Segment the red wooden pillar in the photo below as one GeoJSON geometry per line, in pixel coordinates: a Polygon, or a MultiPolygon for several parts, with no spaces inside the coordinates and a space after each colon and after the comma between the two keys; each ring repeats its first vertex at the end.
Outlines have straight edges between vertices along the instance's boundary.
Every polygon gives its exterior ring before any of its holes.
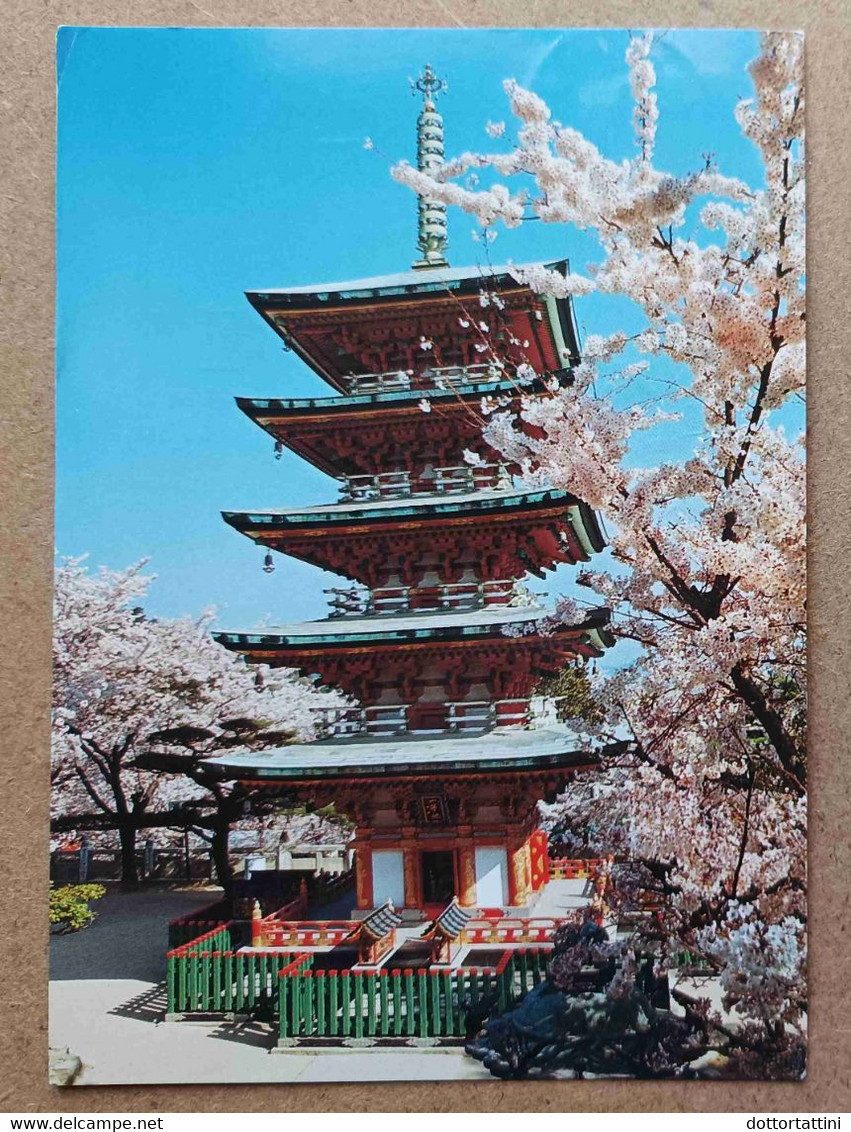
{"type": "Polygon", "coordinates": [[[526,841],[509,843],[508,856],[509,860],[508,876],[509,906],[524,906],[528,900],[527,874],[528,862],[528,849],[526,841]]]}
{"type": "Polygon", "coordinates": [[[470,841],[459,843],[458,850],[459,902],[463,907],[474,907],[477,903],[474,844],[470,841]]]}
{"type": "Polygon", "coordinates": [[[530,837],[529,842],[530,876],[532,890],[537,891],[544,887],[549,878],[548,836],[544,830],[534,830],[530,837]]]}
{"type": "Polygon", "coordinates": [[[357,909],[362,910],[373,908],[372,848],[369,844],[361,843],[356,843],[355,850],[355,868],[357,909]]]}
{"type": "Polygon", "coordinates": [[[252,905],[251,914],[251,947],[262,947],[264,943],[262,925],[262,912],[259,902],[255,899],[252,905]]]}
{"type": "Polygon", "coordinates": [[[405,906],[409,908],[419,908],[422,904],[422,885],[420,853],[416,848],[406,845],[403,849],[403,871],[405,891],[405,906]]]}

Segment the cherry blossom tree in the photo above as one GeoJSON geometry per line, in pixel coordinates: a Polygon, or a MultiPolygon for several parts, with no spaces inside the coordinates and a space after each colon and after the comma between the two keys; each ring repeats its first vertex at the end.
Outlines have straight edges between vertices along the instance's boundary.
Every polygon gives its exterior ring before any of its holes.
{"type": "Polygon", "coordinates": [[[142,573],[144,562],[122,571],[89,572],[81,558],[61,561],[55,575],[54,665],[52,759],[54,829],[116,829],[121,844],[123,882],[137,883],[135,852],[138,830],[190,825],[211,831],[215,859],[222,882],[228,882],[227,831],[244,811],[245,801],[233,784],[220,782],[201,759],[232,748],[256,749],[312,737],[314,729],[313,707],[322,705],[325,697],[291,672],[250,667],[215,643],[209,633],[211,611],[197,620],[148,618],[140,605],[153,578],[142,573]],[[160,765],[151,762],[152,751],[160,755],[160,765]]]}
{"type": "MultiPolygon", "coordinates": [[[[604,761],[602,772],[577,783],[549,817],[593,833],[598,851],[615,854],[613,900],[649,901],[659,909],[654,922],[667,952],[691,948],[713,967],[737,1020],[741,1071],[788,1077],[800,1072],[805,1020],[805,464],[798,430],[805,378],[804,133],[801,36],[766,32],[750,72],[754,93],[736,107],[738,125],[762,158],[762,183],[746,186],[703,157],[686,177],[667,173],[653,163],[658,122],[651,34],[631,38],[626,54],[634,106],[635,156],[612,161],[581,133],[557,121],[541,98],[510,80],[504,84],[518,129],[516,142],[500,152],[462,154],[433,178],[402,163],[393,175],[418,193],[467,210],[485,227],[516,227],[530,217],[583,230],[595,238],[600,256],[585,270],[563,276],[542,267],[515,268],[514,275],[544,294],[568,297],[596,294],[625,297],[639,326],[589,338],[568,385],[551,378],[545,395],[483,403],[486,439],[520,469],[527,483],[567,487],[602,513],[611,532],[611,568],[584,571],[578,580],[611,608],[615,634],[638,644],[638,659],[592,682],[603,719],[587,724],[588,741],[629,736],[629,752],[604,761]],[[699,419],[694,445],[664,450],[678,411],[699,419]],[[649,429],[660,435],[658,461],[637,467],[636,441],[649,429]],[[491,185],[469,185],[473,169],[491,185]]],[[[558,617],[576,615],[576,599],[561,602],[558,617]]],[[[521,387],[529,375],[514,367],[521,387]]],[[[489,134],[508,136],[499,124],[489,134]]]]}

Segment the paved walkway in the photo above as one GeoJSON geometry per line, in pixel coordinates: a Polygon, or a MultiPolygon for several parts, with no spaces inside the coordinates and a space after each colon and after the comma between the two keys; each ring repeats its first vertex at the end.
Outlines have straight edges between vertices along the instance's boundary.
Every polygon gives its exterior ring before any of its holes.
{"type": "Polygon", "coordinates": [[[397,1048],[298,1050],[273,1053],[274,1035],[270,1025],[259,1023],[159,1023],[165,1006],[164,986],[136,979],[56,981],[50,984],[50,1046],[77,1055],[83,1063],[74,1085],[135,1083],[140,1084],[370,1081],[403,1080],[494,1080],[479,1064],[457,1048],[397,1048]]]}
{"type": "Polygon", "coordinates": [[[110,889],[106,896],[92,905],[98,916],[91,926],[79,932],[50,936],[50,976],[51,980],[130,979],[157,981],[163,978],[169,921],[214,902],[221,897],[221,889],[211,887],[204,889],[175,889],[153,888],[130,892],[110,889]]]}
{"type": "Polygon", "coordinates": [[[556,879],[548,882],[539,899],[531,908],[530,916],[545,918],[560,918],[588,905],[592,895],[592,885],[588,880],[578,879],[556,879]]]}

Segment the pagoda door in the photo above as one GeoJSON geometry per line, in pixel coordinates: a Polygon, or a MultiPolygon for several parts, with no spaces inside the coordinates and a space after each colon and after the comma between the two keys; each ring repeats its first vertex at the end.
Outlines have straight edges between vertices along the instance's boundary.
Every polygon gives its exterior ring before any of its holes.
{"type": "Polygon", "coordinates": [[[423,900],[426,905],[445,905],[456,895],[456,873],[455,852],[451,851],[426,851],[421,853],[423,900]]]}

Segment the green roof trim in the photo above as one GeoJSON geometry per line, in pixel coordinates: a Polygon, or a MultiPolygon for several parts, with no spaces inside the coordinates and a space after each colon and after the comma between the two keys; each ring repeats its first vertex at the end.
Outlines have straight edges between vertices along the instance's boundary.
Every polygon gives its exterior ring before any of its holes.
{"type": "MultiPolygon", "coordinates": [[[[355,762],[339,767],[267,767],[247,765],[231,776],[261,777],[265,779],[315,779],[363,777],[376,778],[404,775],[423,775],[432,777],[449,773],[486,773],[496,771],[510,771],[586,766],[599,761],[596,757],[586,753],[566,752],[559,755],[538,755],[497,757],[473,761],[464,759],[442,761],[438,764],[405,763],[400,761],[382,766],[371,764],[360,766],[355,762]]],[[[232,773],[236,769],[231,763],[229,769],[232,773]]]]}
{"type": "MultiPolygon", "coordinates": [[[[286,415],[325,409],[343,412],[365,406],[419,403],[423,400],[436,401],[478,397],[488,395],[510,394],[517,391],[517,383],[510,380],[491,381],[482,380],[448,388],[397,389],[369,394],[343,395],[318,398],[302,398],[292,399],[235,397],[235,401],[240,409],[253,419],[269,414],[286,415]]],[[[538,378],[528,386],[523,388],[523,393],[538,392],[544,389],[545,381],[555,376],[566,385],[573,370],[565,368],[538,378]]]]}
{"type": "Polygon", "coordinates": [[[240,530],[251,528],[312,526],[321,523],[329,525],[359,523],[371,523],[415,517],[425,522],[435,518],[464,514],[477,515],[515,509],[541,508],[564,502],[566,509],[578,506],[578,500],[568,492],[555,489],[533,492],[504,492],[487,494],[483,491],[475,493],[475,499],[465,495],[453,499],[451,495],[428,497],[419,496],[420,503],[395,502],[390,504],[380,501],[353,506],[343,504],[319,505],[315,508],[289,511],[273,512],[222,511],[222,515],[226,522],[240,530]]]}
{"type": "MultiPolygon", "coordinates": [[[[357,751],[353,748],[338,762],[300,761],[296,755],[291,760],[269,761],[247,758],[209,759],[204,761],[210,768],[220,767],[222,779],[243,778],[268,781],[349,779],[358,777],[379,779],[406,776],[438,777],[447,775],[492,773],[498,771],[543,771],[551,769],[571,769],[593,765],[599,762],[599,756],[589,752],[570,749],[555,753],[503,753],[474,757],[460,755],[456,759],[443,754],[438,760],[408,759],[395,753],[384,762],[371,760],[358,763],[357,751]]],[[[498,740],[497,746],[507,746],[504,740],[498,740]]]]}
{"type": "Polygon", "coordinates": [[[587,559],[604,548],[606,544],[596,513],[571,493],[560,489],[546,489],[533,492],[477,492],[455,496],[416,496],[417,503],[375,501],[356,505],[330,504],[284,512],[221,511],[223,519],[237,531],[258,539],[262,544],[265,530],[286,529],[293,531],[318,525],[345,527],[354,523],[378,527],[385,523],[414,518],[425,525],[448,517],[466,515],[472,518],[515,511],[519,512],[542,510],[558,504],[564,504],[565,515],[587,559]]]}
{"type": "MultiPolygon", "coordinates": [[[[412,643],[420,641],[450,641],[470,639],[497,639],[509,642],[513,639],[502,631],[508,625],[514,627],[527,625],[532,629],[547,613],[539,609],[530,611],[528,618],[506,616],[501,619],[497,616],[487,621],[389,629],[377,627],[375,631],[366,631],[362,629],[346,632],[343,625],[330,632],[288,633],[269,631],[214,631],[213,638],[226,647],[234,650],[287,648],[297,650],[319,646],[355,647],[368,643],[377,644],[412,643]]],[[[606,607],[600,607],[591,611],[585,621],[577,625],[564,626],[572,632],[581,632],[587,644],[601,653],[614,641],[606,628],[610,619],[610,610],[606,607]]],[[[553,636],[557,639],[558,631],[553,636]]]]}

